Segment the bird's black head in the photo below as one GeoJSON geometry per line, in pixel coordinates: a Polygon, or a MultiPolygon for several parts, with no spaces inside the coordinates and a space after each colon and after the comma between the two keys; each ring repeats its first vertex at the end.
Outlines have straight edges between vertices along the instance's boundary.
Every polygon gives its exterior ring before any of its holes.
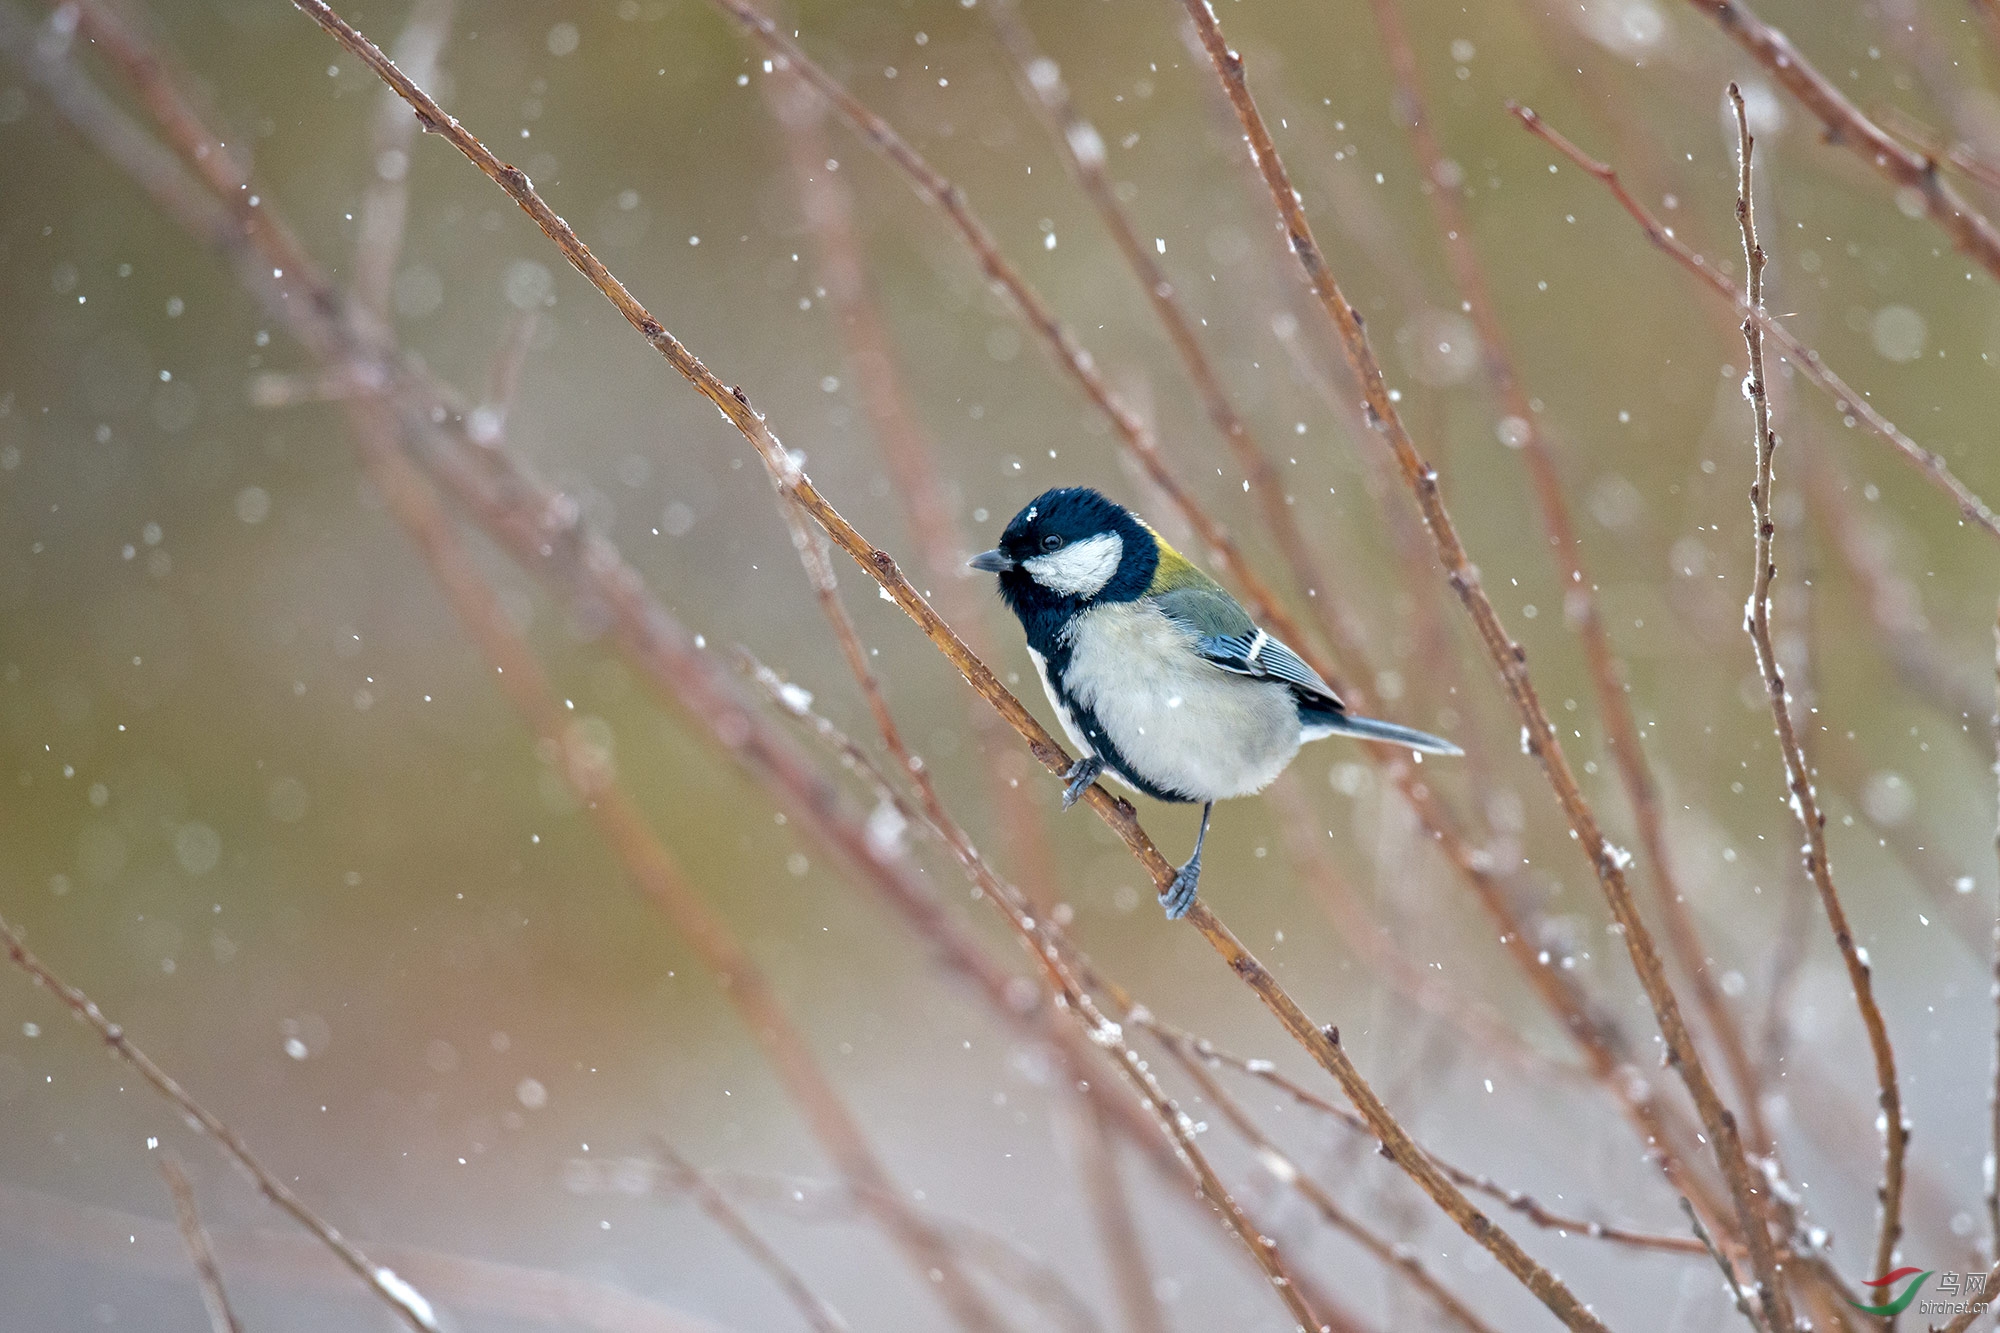
{"type": "Polygon", "coordinates": [[[1064,619],[1092,603],[1133,600],[1146,593],[1158,565],[1158,542],[1151,532],[1123,507],[1090,488],[1058,488],[1044,492],[1014,517],[1003,533],[999,547],[973,558],[972,567],[998,574],[1001,595],[1032,632],[1036,622],[1055,617],[1064,619]]]}

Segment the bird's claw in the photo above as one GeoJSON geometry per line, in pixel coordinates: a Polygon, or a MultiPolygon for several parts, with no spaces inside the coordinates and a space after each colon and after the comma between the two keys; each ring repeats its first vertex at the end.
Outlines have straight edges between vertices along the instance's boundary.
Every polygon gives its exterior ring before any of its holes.
{"type": "Polygon", "coordinates": [[[1170,885],[1158,897],[1168,920],[1179,920],[1186,914],[1196,899],[1198,881],[1201,868],[1201,857],[1198,853],[1179,869],[1170,885]]]}
{"type": "Polygon", "coordinates": [[[1064,774],[1066,785],[1062,800],[1062,807],[1065,811],[1071,808],[1097,780],[1105,766],[1103,760],[1094,754],[1077,759],[1064,774]]]}

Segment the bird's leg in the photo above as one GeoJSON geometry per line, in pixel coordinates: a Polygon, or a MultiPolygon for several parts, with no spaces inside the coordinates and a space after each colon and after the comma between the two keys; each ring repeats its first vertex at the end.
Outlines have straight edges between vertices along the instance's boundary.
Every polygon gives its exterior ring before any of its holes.
{"type": "Polygon", "coordinates": [[[1067,784],[1062,800],[1062,809],[1069,810],[1096,781],[1105,768],[1104,760],[1093,752],[1077,759],[1063,776],[1067,784]]]}
{"type": "Polygon", "coordinates": [[[1159,897],[1168,920],[1176,920],[1184,916],[1194,902],[1201,866],[1202,849],[1209,826],[1213,805],[1212,801],[1204,804],[1202,819],[1193,854],[1179,869],[1170,885],[1159,897]]]}

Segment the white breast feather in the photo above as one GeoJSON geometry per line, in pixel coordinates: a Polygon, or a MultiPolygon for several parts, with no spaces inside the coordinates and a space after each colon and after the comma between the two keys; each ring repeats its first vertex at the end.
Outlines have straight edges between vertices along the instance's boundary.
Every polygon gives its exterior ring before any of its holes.
{"type": "MultiPolygon", "coordinates": [[[[1103,605],[1084,611],[1070,627],[1071,658],[1064,683],[1077,699],[1093,711],[1112,742],[1140,776],[1156,786],[1196,801],[1250,795],[1268,785],[1294,757],[1302,741],[1298,710],[1289,690],[1281,684],[1227,673],[1199,659],[1192,650],[1192,634],[1148,602],[1103,605]]],[[[1067,713],[1057,705],[1066,728],[1081,745],[1067,713]]]]}

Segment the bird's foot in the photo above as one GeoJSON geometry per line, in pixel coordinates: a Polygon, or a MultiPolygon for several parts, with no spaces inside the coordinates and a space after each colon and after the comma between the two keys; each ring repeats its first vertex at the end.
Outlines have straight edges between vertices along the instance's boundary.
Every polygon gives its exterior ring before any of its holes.
{"type": "Polygon", "coordinates": [[[1183,917],[1192,906],[1196,898],[1198,881],[1201,868],[1201,854],[1197,851],[1178,871],[1167,889],[1158,896],[1168,920],[1177,920],[1183,917]]]}
{"type": "Polygon", "coordinates": [[[1103,772],[1105,765],[1101,758],[1093,754],[1077,759],[1063,776],[1067,784],[1062,799],[1062,809],[1067,810],[1077,803],[1103,772]]]}

